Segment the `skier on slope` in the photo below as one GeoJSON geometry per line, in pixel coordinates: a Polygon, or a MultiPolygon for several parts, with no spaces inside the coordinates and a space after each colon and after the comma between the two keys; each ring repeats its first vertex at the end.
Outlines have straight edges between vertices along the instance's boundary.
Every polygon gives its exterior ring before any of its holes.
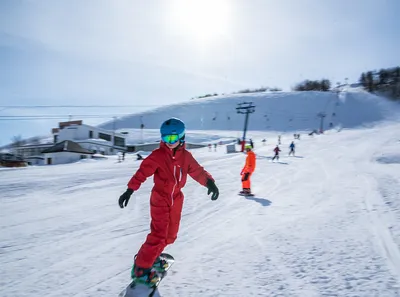
{"type": "Polygon", "coordinates": [[[274,151],[275,154],[273,158],[272,157],[272,161],[276,159],[279,161],[279,152],[281,151],[278,145],[276,145],[276,146],[273,151],[274,151]]]}
{"type": "Polygon", "coordinates": [[[128,188],[120,197],[118,202],[121,208],[126,207],[133,192],[138,190],[143,182],[149,177],[154,175],[154,185],[150,195],[151,230],[135,258],[131,273],[133,281],[144,284],[151,287],[161,279],[155,271],[165,271],[167,262],[159,259],[159,256],[166,246],[176,240],[180,222],[184,196],[181,190],[185,185],[188,174],[199,183],[208,188],[208,194],[212,193],[211,200],[216,200],[219,195],[219,191],[212,177],[194,158],[190,152],[186,150],[184,141],[185,135],[185,126],[183,122],[175,117],[165,121],[160,127],[161,137],[160,147],[152,152],[148,157],[143,160],[139,168],[128,183],[128,188]]]}
{"type": "Polygon", "coordinates": [[[255,154],[252,150],[252,146],[248,143],[245,147],[247,154],[245,165],[242,170],[241,172],[242,182],[242,191],[240,191],[240,194],[245,195],[251,194],[251,183],[250,178],[255,169],[256,165],[256,159],[255,154]]]}
{"type": "Polygon", "coordinates": [[[254,149],[254,144],[251,138],[249,141],[249,142],[252,149],[254,149]]]}
{"type": "Polygon", "coordinates": [[[293,141],[292,141],[289,147],[290,148],[289,157],[292,153],[294,157],[295,153],[295,145],[293,141]]]}

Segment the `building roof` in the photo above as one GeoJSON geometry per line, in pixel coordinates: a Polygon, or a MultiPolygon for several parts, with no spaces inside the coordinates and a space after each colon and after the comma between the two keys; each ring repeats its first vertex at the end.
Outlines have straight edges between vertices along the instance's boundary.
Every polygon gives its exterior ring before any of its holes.
{"type": "Polygon", "coordinates": [[[75,121],[59,122],[59,128],[62,129],[65,127],[73,125],[82,125],[83,121],[81,120],[77,120],[75,121]]]}
{"type": "Polygon", "coordinates": [[[36,144],[26,144],[15,147],[13,148],[16,149],[33,148],[46,148],[50,147],[54,145],[53,143],[40,143],[36,144]]]}
{"type": "Polygon", "coordinates": [[[29,157],[24,157],[25,160],[36,159],[44,160],[44,157],[38,156],[27,156],[29,157]]]}
{"type": "Polygon", "coordinates": [[[10,153],[0,153],[0,161],[9,161],[13,162],[18,161],[23,161],[23,158],[20,156],[15,155],[10,153]]]}
{"type": "Polygon", "coordinates": [[[81,147],[78,143],[68,140],[65,140],[41,152],[43,153],[47,153],[66,152],[72,152],[86,154],[92,154],[92,152],[86,149],[81,147]]]}

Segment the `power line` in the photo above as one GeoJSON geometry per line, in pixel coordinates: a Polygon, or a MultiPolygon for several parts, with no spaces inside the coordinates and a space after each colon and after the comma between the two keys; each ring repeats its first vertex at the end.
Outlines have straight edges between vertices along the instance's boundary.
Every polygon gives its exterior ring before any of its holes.
{"type": "Polygon", "coordinates": [[[107,114],[101,115],[103,114],[70,114],[66,115],[61,114],[59,115],[14,115],[10,115],[0,116],[0,118],[21,118],[19,117],[28,118],[33,118],[52,117],[58,117],[56,118],[63,117],[68,117],[72,116],[73,117],[112,117],[110,118],[117,116],[127,116],[132,114],[107,114]]]}
{"type": "Polygon", "coordinates": [[[132,114],[121,114],[115,115],[117,114],[97,115],[78,115],[70,114],[68,115],[37,115],[15,116],[0,116],[0,121],[6,121],[27,120],[32,120],[30,121],[38,120],[42,120],[61,119],[82,118],[110,118],[128,116],[132,114]]]}
{"type": "Polygon", "coordinates": [[[131,107],[158,107],[161,105],[152,105],[148,104],[146,105],[10,105],[0,106],[0,108],[8,109],[29,108],[110,108],[131,107]]]}

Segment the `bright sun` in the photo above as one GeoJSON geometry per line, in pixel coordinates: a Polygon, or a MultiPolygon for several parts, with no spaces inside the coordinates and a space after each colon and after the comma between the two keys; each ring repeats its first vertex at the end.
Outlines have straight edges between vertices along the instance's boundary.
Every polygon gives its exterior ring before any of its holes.
{"type": "Polygon", "coordinates": [[[220,37],[226,35],[230,28],[231,9],[229,0],[175,0],[171,2],[170,25],[173,25],[174,30],[178,30],[193,39],[197,43],[206,46],[213,42],[220,37]]]}

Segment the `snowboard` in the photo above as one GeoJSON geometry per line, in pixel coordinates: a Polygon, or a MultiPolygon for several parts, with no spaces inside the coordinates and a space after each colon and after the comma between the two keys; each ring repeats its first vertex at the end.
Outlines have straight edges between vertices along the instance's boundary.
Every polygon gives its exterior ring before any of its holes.
{"type": "Polygon", "coordinates": [[[149,287],[144,284],[139,283],[135,283],[135,281],[133,281],[117,296],[120,297],[156,297],[160,296],[158,291],[158,287],[175,261],[175,259],[169,254],[165,253],[161,253],[159,257],[165,260],[169,263],[169,265],[166,271],[162,272],[157,272],[160,277],[160,281],[154,286],[153,287],[149,287]]]}
{"type": "Polygon", "coordinates": [[[241,196],[249,197],[253,197],[255,195],[252,193],[246,194],[238,192],[240,193],[237,193],[241,196]]]}

